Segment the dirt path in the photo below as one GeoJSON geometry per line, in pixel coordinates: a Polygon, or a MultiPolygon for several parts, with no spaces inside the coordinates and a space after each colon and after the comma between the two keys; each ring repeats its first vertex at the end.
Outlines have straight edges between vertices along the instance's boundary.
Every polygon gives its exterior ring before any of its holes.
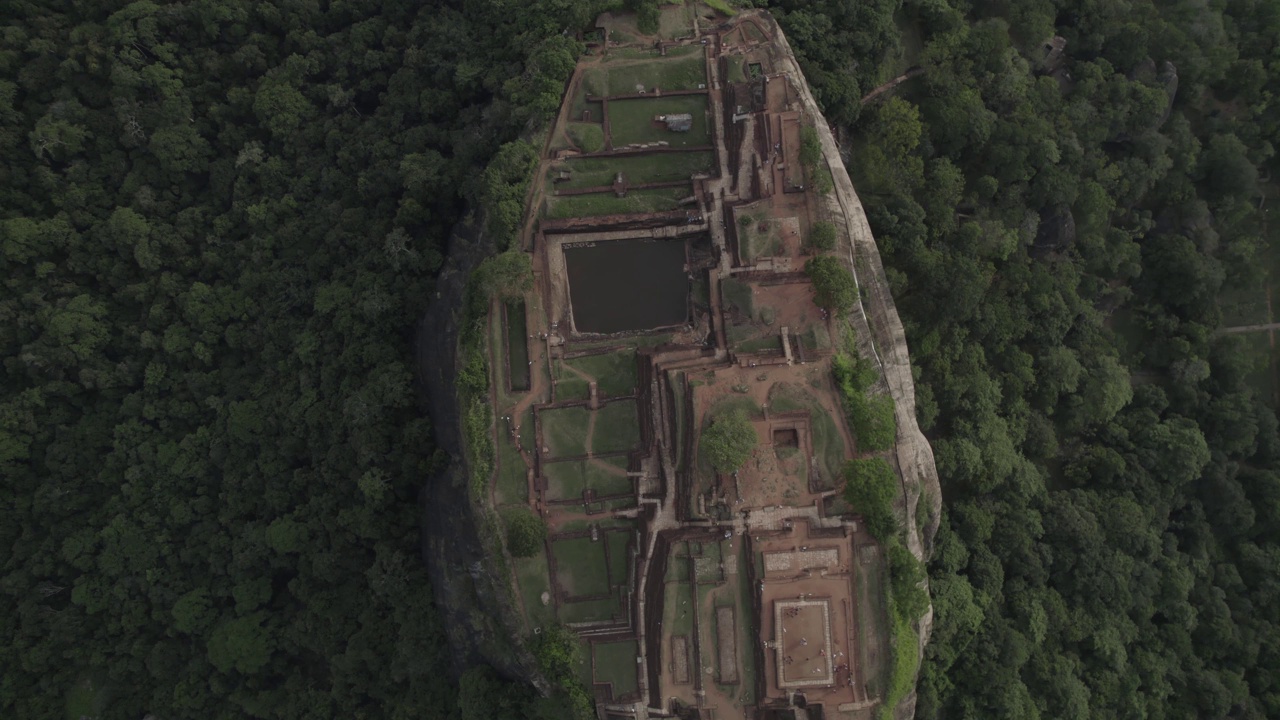
{"type": "Polygon", "coordinates": [[[1274,330],[1280,330],[1280,322],[1272,322],[1272,323],[1227,327],[1219,329],[1217,333],[1224,334],[1237,334],[1266,331],[1270,334],[1270,344],[1273,349],[1275,345],[1274,330]]]}

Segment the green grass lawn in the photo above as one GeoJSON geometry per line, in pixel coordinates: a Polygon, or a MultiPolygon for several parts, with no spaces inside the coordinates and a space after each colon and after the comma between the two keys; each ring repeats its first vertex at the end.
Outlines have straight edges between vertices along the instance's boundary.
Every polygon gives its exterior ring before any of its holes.
{"type": "Polygon", "coordinates": [[[593,525],[598,527],[602,533],[615,528],[625,528],[629,529],[634,527],[633,521],[626,519],[583,517],[579,519],[567,520],[560,525],[561,532],[575,532],[588,529],[593,525]]]}
{"type": "Polygon", "coordinates": [[[686,635],[692,644],[693,616],[694,608],[689,584],[669,582],[665,585],[664,636],[679,635],[686,635]]]}
{"type": "Polygon", "coordinates": [[[586,439],[591,411],[588,407],[572,407],[544,411],[540,413],[544,442],[550,449],[551,457],[562,457],[583,455],[587,452],[586,439]]]}
{"type": "Polygon", "coordinates": [[[610,157],[572,158],[552,165],[548,173],[553,180],[561,170],[570,172],[570,179],[553,184],[556,189],[576,189],[594,187],[611,186],[617,173],[622,173],[629,183],[634,184],[688,180],[692,174],[710,172],[714,166],[714,155],[708,151],[692,151],[685,153],[667,153],[610,157]]]}
{"type": "Polygon", "coordinates": [[[879,667],[872,665],[866,644],[859,643],[858,648],[869,688],[874,693],[882,692],[886,685],[889,666],[887,662],[891,638],[887,605],[886,571],[883,552],[876,552],[876,561],[864,564],[859,557],[853,564],[855,576],[854,581],[859,630],[867,637],[873,637],[879,641],[879,667]]]}
{"type": "MultiPolygon", "coordinates": [[[[604,137],[603,126],[597,122],[569,122],[566,131],[568,139],[581,151],[587,153],[599,152],[604,149],[604,137]]],[[[598,109],[591,113],[593,118],[603,119],[598,109]]],[[[582,118],[581,112],[575,117],[582,118]]]]}
{"type": "Polygon", "coordinates": [[[754,314],[754,306],[751,286],[741,281],[731,278],[726,278],[720,284],[722,300],[726,306],[731,305],[735,307],[742,313],[751,318],[754,314]]]}
{"type": "Polygon", "coordinates": [[[635,394],[637,374],[635,354],[632,350],[621,352],[587,356],[564,361],[574,368],[596,379],[598,391],[602,397],[615,397],[635,394]]]}
{"type": "Polygon", "coordinates": [[[607,57],[602,61],[607,64],[622,61],[641,59],[659,59],[661,56],[657,50],[653,48],[637,48],[624,47],[620,48],[610,48],[607,57]]]}
{"type": "Polygon", "coordinates": [[[577,677],[588,692],[592,692],[592,687],[594,680],[592,670],[592,652],[590,640],[579,638],[578,641],[577,666],[576,664],[577,677]]]}
{"type": "Polygon", "coordinates": [[[555,540],[551,546],[556,562],[556,583],[572,596],[597,595],[608,592],[610,588],[605,556],[607,545],[603,540],[594,542],[588,537],[555,540]]]}
{"type": "Polygon", "coordinates": [[[530,381],[529,368],[527,317],[525,303],[521,300],[506,303],[505,309],[507,322],[506,333],[506,343],[511,374],[510,383],[514,392],[528,390],[530,381]]]}
{"type": "Polygon", "coordinates": [[[614,697],[636,692],[637,688],[637,661],[638,649],[636,640],[625,640],[608,643],[597,643],[593,644],[595,675],[598,682],[612,683],[614,697]]]}
{"type": "Polygon", "coordinates": [[[558,401],[589,400],[589,381],[565,370],[557,380],[556,391],[558,401]]]}
{"type": "Polygon", "coordinates": [[[692,4],[685,5],[668,6],[662,10],[659,20],[659,36],[666,40],[672,40],[692,35],[695,9],[692,4]]]}
{"type": "Polygon", "coordinates": [[[571,500],[580,498],[584,490],[593,488],[599,496],[613,495],[632,492],[632,480],[624,474],[613,474],[598,465],[602,462],[617,467],[625,473],[627,462],[627,457],[612,457],[595,461],[581,460],[543,463],[542,469],[548,481],[548,500],[571,500]]]}
{"type": "Polygon", "coordinates": [[[619,198],[612,191],[581,195],[547,198],[546,216],[552,218],[586,217],[617,214],[659,212],[678,210],[681,206],[681,201],[690,196],[692,186],[636,190],[630,190],[625,197],[619,198]]]}
{"type": "Polygon", "coordinates": [[[507,432],[507,422],[499,418],[497,422],[498,435],[497,446],[499,457],[499,465],[495,489],[497,501],[499,505],[528,503],[527,467],[507,432]]]}
{"type": "Polygon", "coordinates": [[[628,144],[667,141],[671,147],[691,147],[708,145],[710,141],[707,119],[707,99],[702,95],[622,100],[609,103],[609,116],[614,147],[621,147],[628,144]],[[656,115],[690,113],[693,117],[693,126],[689,132],[671,132],[663,124],[653,122],[656,115]]]}
{"type": "MultiPolygon", "coordinates": [[[[586,438],[592,411],[586,407],[572,407],[549,410],[541,413],[544,443],[550,448],[551,457],[569,457],[587,454],[586,438]]],[[[596,411],[596,423],[591,451],[596,454],[630,450],[635,448],[639,441],[639,429],[634,400],[612,401],[596,411]]]]}
{"type": "Polygon", "coordinates": [[[605,599],[562,603],[560,607],[559,618],[562,623],[576,623],[606,621],[617,616],[621,613],[621,602],[617,597],[613,596],[605,599]]]}
{"type": "Polygon", "coordinates": [[[753,262],[758,258],[779,255],[784,247],[776,223],[768,222],[763,231],[759,230],[758,223],[752,222],[746,229],[739,229],[740,249],[744,262],[753,262]]]}
{"type": "Polygon", "coordinates": [[[814,351],[827,350],[831,348],[830,334],[825,326],[819,323],[814,323],[804,330],[798,337],[798,341],[803,343],[807,350],[814,351]]]}
{"type": "Polygon", "coordinates": [[[573,342],[573,349],[613,348],[622,346],[636,348],[657,346],[672,342],[674,335],[669,333],[638,335],[619,338],[611,338],[593,341],[587,340],[573,342]]]}
{"type": "MultiPolygon", "coordinates": [[[[585,85],[582,85],[570,100],[571,104],[571,109],[568,121],[572,123],[586,122],[592,124],[602,124],[604,117],[603,104],[599,101],[587,101],[585,91],[585,85]]],[[[603,129],[601,125],[601,138],[603,141],[603,129]]]]}
{"type": "Polygon", "coordinates": [[[747,78],[746,69],[746,62],[745,58],[740,58],[730,57],[727,64],[728,68],[728,82],[735,83],[746,82],[747,78]]]}
{"type": "Polygon", "coordinates": [[[629,563],[630,555],[628,551],[628,545],[632,539],[632,532],[615,531],[608,533],[606,537],[608,548],[611,585],[620,586],[630,584],[629,563]]]}
{"type": "Polygon", "coordinates": [[[543,605],[541,600],[542,592],[551,592],[547,559],[544,553],[539,553],[530,558],[513,558],[514,569],[529,625],[533,627],[544,626],[554,621],[554,609],[552,604],[543,605]]]}
{"type": "Polygon", "coordinates": [[[719,542],[706,542],[701,544],[702,553],[699,559],[694,561],[695,567],[699,569],[697,573],[697,582],[716,582],[720,580],[722,575],[719,565],[722,559],[721,547],[719,542]]]}
{"type": "Polygon", "coordinates": [[[607,72],[606,85],[611,96],[639,93],[638,84],[647,93],[653,93],[655,88],[666,91],[699,89],[699,85],[705,85],[707,81],[704,57],[700,54],[696,56],[686,56],[674,59],[667,58],[655,60],[651,62],[635,63],[610,67],[606,70],[602,68],[596,72],[607,72]]]}
{"type": "Polygon", "coordinates": [[[601,407],[597,412],[592,451],[596,453],[602,453],[634,449],[639,444],[640,432],[635,400],[612,401],[601,407]]]}
{"type": "Polygon", "coordinates": [[[668,562],[667,570],[663,580],[669,582],[676,582],[687,583],[689,576],[689,558],[678,554],[673,550],[668,562]]]}
{"type": "MultiPolygon", "coordinates": [[[[583,71],[581,78],[581,89],[585,96],[590,97],[604,97],[608,95],[608,72],[599,68],[589,68],[583,71]]],[[[575,119],[579,118],[575,113],[575,119]]]]}
{"type": "Polygon", "coordinates": [[[764,336],[744,341],[734,344],[735,350],[742,353],[751,353],[766,350],[782,350],[783,348],[780,335],[771,333],[764,336]]]}

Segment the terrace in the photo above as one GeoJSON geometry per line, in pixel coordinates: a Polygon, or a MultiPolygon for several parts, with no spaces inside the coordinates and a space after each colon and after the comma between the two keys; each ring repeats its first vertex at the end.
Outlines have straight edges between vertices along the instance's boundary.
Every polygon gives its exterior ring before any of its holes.
{"type": "Polygon", "coordinates": [[[661,33],[644,37],[625,14],[601,19],[603,43],[576,70],[537,178],[522,247],[531,253],[535,279],[523,327],[514,307],[493,339],[509,346],[496,413],[509,428],[500,438],[494,497],[503,508],[521,504],[544,519],[548,530],[545,555],[516,561],[515,574],[529,627],[559,621],[577,631],[584,649],[581,676],[611,718],[675,712],[702,717],[763,717],[793,702],[798,691],[832,718],[871,709],[880,697],[885,656],[883,556],[839,497],[843,465],[856,451],[831,375],[832,338],[843,330],[817,306],[803,264],[814,252],[804,241],[817,220],[831,221],[832,203],[807,191],[798,157],[801,129],[816,121],[800,104],[796,77],[780,73],[773,25],[753,14],[728,23],[700,5],[664,7],[661,33]],[[757,439],[750,458],[734,473],[714,473],[698,438],[713,416],[733,408],[746,410],[757,439]]]}

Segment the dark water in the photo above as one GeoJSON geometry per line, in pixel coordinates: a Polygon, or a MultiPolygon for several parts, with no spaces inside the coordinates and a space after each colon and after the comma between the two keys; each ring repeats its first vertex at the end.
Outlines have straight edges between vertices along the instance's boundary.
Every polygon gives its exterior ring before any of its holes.
{"type": "Polygon", "coordinates": [[[685,241],[656,241],[625,240],[564,247],[575,325],[578,332],[610,333],[653,328],[684,323],[688,318],[688,299],[691,284],[684,270],[685,259],[685,241]]]}

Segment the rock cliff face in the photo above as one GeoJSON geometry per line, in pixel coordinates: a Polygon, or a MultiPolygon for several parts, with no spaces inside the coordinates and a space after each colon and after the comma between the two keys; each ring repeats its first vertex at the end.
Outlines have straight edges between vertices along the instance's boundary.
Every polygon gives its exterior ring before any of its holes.
{"type": "Polygon", "coordinates": [[[493,570],[492,557],[487,560],[475,508],[470,501],[456,385],[459,324],[468,279],[474,269],[495,250],[492,242],[479,231],[482,221],[461,223],[451,236],[448,259],[437,281],[436,292],[416,329],[415,352],[419,405],[430,414],[436,445],[450,458],[447,465],[424,483],[420,498],[422,506],[422,551],[432,582],[437,607],[443,618],[453,654],[455,674],[479,663],[487,663],[506,676],[529,679],[541,687],[546,684],[541,680],[527,651],[519,646],[510,628],[511,610],[503,606],[501,584],[509,581],[493,570]]]}

